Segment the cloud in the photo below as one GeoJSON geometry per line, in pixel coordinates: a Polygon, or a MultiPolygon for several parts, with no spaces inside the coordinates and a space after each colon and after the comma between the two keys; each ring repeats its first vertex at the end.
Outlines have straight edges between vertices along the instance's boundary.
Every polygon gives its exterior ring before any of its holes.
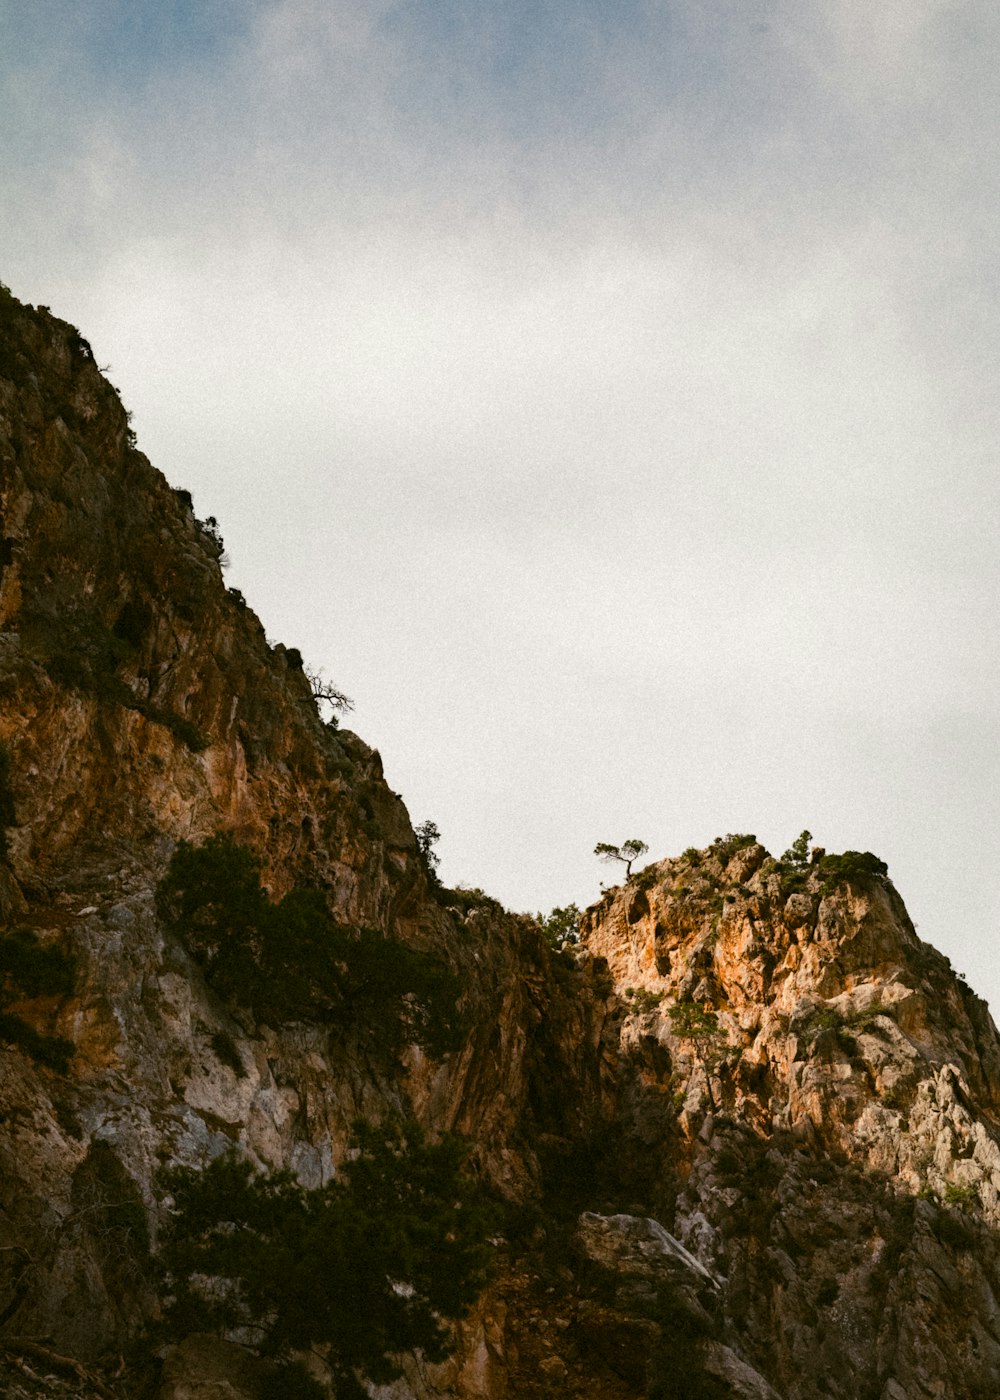
{"type": "MultiPolygon", "coordinates": [[[[392,782],[442,826],[448,877],[481,883],[522,907],[586,898],[594,841],[638,833],[677,849],[746,824],[781,848],[807,823],[828,846],[870,845],[908,870],[903,892],[947,922],[931,876],[936,841],[959,857],[988,802],[986,733],[996,716],[997,306],[993,157],[1000,121],[991,83],[1000,19],[980,6],[679,0],[671,5],[343,3],[283,0],[249,6],[163,7],[99,8],[103,55],[68,4],[61,25],[28,10],[6,21],[7,201],[0,216],[5,282],[81,324],[134,412],[141,446],[225,528],[234,574],[273,634],[301,647],[358,701],[357,726],[382,747],[392,782]],[[952,772],[968,775],[966,810],[952,772]]],[[[991,906],[991,865],[977,847],[981,911],[991,906]]]]}

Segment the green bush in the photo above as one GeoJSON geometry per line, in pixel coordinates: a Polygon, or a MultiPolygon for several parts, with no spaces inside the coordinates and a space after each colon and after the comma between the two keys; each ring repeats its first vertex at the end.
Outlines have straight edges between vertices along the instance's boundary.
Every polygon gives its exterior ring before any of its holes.
{"type": "Polygon", "coordinates": [[[565,944],[576,944],[579,940],[579,926],[581,918],[581,912],[574,902],[562,907],[554,907],[548,915],[544,915],[540,912],[535,916],[545,938],[552,948],[558,949],[565,944]]]}
{"type": "Polygon", "coordinates": [[[815,864],[811,864],[809,843],[812,834],[804,830],[792,845],[772,867],[781,877],[781,889],[784,897],[807,888],[811,869],[815,868],[822,880],[821,891],[823,895],[832,894],[841,883],[864,885],[876,877],[887,876],[887,864],[870,852],[847,851],[840,854],[821,854],[818,850],[814,852],[815,864]]]}
{"type": "Polygon", "coordinates": [[[252,853],[236,844],[229,835],[217,835],[198,848],[184,840],[178,843],[166,874],[157,889],[157,905],[160,915],[177,933],[204,970],[208,981],[222,997],[253,1005],[257,996],[268,992],[262,981],[264,954],[264,928],[270,908],[260,884],[260,866],[252,853]]]}
{"type": "Polygon", "coordinates": [[[839,1047],[850,1057],[859,1056],[860,1048],[854,1036],[850,1034],[850,1028],[860,1028],[885,1040],[889,1034],[884,1028],[877,1025],[876,1017],[893,1015],[891,1010],[880,1003],[874,1003],[861,1011],[847,1015],[830,1006],[817,1007],[793,1027],[806,1048],[811,1048],[819,1035],[824,1031],[833,1030],[839,1047]]]}
{"type": "MultiPolygon", "coordinates": [[[[420,1349],[433,1362],[449,1354],[447,1320],[461,1317],[483,1284],[488,1256],[486,1242],[496,1215],[477,1185],[464,1173],[465,1146],[454,1136],[427,1145],[415,1124],[399,1128],[360,1128],[355,1153],[335,1179],[317,1190],[305,1190],[289,1173],[259,1174],[233,1156],[218,1158],[202,1171],[182,1167],[164,1175],[172,1199],[161,1256],[169,1292],[168,1327],[177,1337],[208,1329],[222,1334],[239,1327],[254,1337],[258,1352],[284,1363],[292,1352],[327,1347],[340,1398],[361,1396],[361,1382],[385,1386],[402,1374],[395,1354],[420,1349]]],[[[293,1387],[301,1383],[291,1373],[284,1378],[293,1387]]]]}
{"type": "Polygon", "coordinates": [[[333,921],[321,890],[300,887],[292,890],[277,904],[270,903],[261,885],[259,861],[228,834],[218,834],[199,847],[181,840],[157,891],[157,909],[203,969],[210,986],[225,999],[250,1008],[259,1019],[279,1024],[295,1021],[341,1022],[345,1020],[388,1052],[396,1053],[405,1043],[416,1042],[437,1056],[458,1047],[464,1030],[455,1005],[461,990],[458,979],[436,958],[372,931],[357,933],[333,921]]]}
{"type": "Polygon", "coordinates": [[[442,900],[447,908],[457,910],[466,915],[476,910],[490,911],[501,914],[503,908],[500,902],[478,887],[469,888],[460,886],[453,889],[441,889],[442,900]]]}
{"type": "Polygon", "coordinates": [[[974,1184],[966,1184],[946,1183],[943,1192],[943,1199],[945,1203],[961,1207],[978,1203],[979,1199],[978,1187],[974,1184]]]}
{"type": "Polygon", "coordinates": [[[808,883],[810,864],[809,842],[813,838],[808,830],[803,830],[779,860],[775,861],[772,868],[781,878],[781,898],[786,898],[805,889],[808,883]]]}
{"type": "Polygon", "coordinates": [[[416,1042],[437,1058],[460,1048],[465,1038],[465,1025],[456,1008],[462,984],[437,958],[410,948],[396,940],[370,932],[348,944],[344,998],[354,1023],[368,1029],[386,1051],[398,1052],[407,1043],[416,1042]]]}
{"type": "Polygon", "coordinates": [[[680,1037],[694,1039],[721,1035],[716,1012],[705,1009],[696,1002],[681,1002],[668,1009],[673,1032],[680,1037]]]}
{"type": "Polygon", "coordinates": [[[813,835],[807,830],[803,830],[793,843],[783,854],[780,862],[783,866],[803,868],[809,866],[809,844],[813,835]]]}
{"type": "Polygon", "coordinates": [[[847,851],[838,855],[824,855],[818,863],[819,872],[823,880],[821,890],[824,895],[832,894],[838,886],[845,883],[859,885],[867,884],[875,877],[886,877],[888,872],[887,864],[870,852],[847,851]]]}
{"type": "Polygon", "coordinates": [[[718,856],[724,868],[731,858],[739,850],[756,843],[756,835],[748,833],[730,833],[724,836],[716,837],[709,849],[709,853],[718,856]]]}
{"type": "MultiPolygon", "coordinates": [[[[201,536],[209,551],[222,567],[226,567],[229,561],[225,551],[225,547],[217,519],[213,516],[209,516],[203,521],[195,517],[195,524],[201,536]]],[[[301,655],[294,649],[289,650],[289,665],[293,664],[290,658],[294,650],[298,658],[298,667],[301,668],[301,655]]]]}
{"type": "Polygon", "coordinates": [[[16,1045],[37,1062],[62,1073],[67,1072],[74,1049],[73,1043],[61,1037],[48,1036],[38,1032],[20,1016],[11,1013],[6,1009],[14,1002],[48,996],[65,996],[72,992],[75,972],[74,958],[57,948],[40,946],[35,934],[23,927],[8,935],[0,936],[0,1040],[16,1045]]]}

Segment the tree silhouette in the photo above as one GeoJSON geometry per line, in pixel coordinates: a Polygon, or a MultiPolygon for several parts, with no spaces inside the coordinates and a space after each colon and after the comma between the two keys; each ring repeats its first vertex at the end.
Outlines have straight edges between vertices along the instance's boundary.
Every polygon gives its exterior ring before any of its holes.
{"type": "Polygon", "coordinates": [[[624,842],[618,846],[606,843],[598,843],[595,847],[594,854],[607,863],[618,861],[626,865],[626,881],[631,877],[631,867],[634,860],[648,851],[648,845],[643,841],[634,838],[624,842]]]}
{"type": "Polygon", "coordinates": [[[329,713],[326,723],[336,729],[340,714],[354,709],[353,701],[323,675],[322,669],[305,667],[305,672],[313,695],[322,716],[322,705],[329,706],[329,713]]]}

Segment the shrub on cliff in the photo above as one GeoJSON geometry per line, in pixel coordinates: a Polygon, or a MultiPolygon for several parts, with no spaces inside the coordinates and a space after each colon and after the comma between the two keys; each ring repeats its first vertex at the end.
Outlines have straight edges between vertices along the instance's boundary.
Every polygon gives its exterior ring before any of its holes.
{"type": "Polygon", "coordinates": [[[168,1325],[174,1335],[243,1329],[262,1355],[277,1358],[283,1371],[272,1393],[288,1393],[301,1384],[287,1364],[291,1353],[326,1347],[341,1399],[363,1395],[362,1381],[385,1386],[402,1374],[394,1354],[420,1349],[430,1361],[442,1361],[449,1352],[447,1320],[460,1317],[481,1288],[488,1256],[485,1241],[494,1224],[493,1211],[477,1184],[462,1171],[466,1148],[453,1136],[428,1145],[415,1124],[403,1127],[359,1129],[354,1156],[327,1186],[307,1191],[288,1173],[260,1174],[233,1156],[218,1158],[202,1171],[181,1167],[164,1176],[173,1199],[161,1254],[169,1292],[168,1325]]]}
{"type": "Polygon", "coordinates": [[[809,844],[813,835],[807,830],[803,830],[793,843],[782,855],[780,864],[792,869],[806,869],[809,864],[809,844]]]}
{"type": "Polygon", "coordinates": [[[7,1011],[9,1006],[20,1001],[50,996],[67,996],[73,989],[75,966],[73,958],[59,949],[40,945],[34,933],[25,927],[7,935],[0,936],[0,1040],[16,1045],[37,1062],[66,1073],[74,1048],[73,1044],[64,1038],[41,1034],[21,1016],[7,1011]]]}
{"type": "Polygon", "coordinates": [[[446,903],[447,897],[450,893],[443,884],[438,873],[441,858],[433,848],[440,839],[440,831],[435,822],[428,819],[414,828],[419,859],[423,865],[431,895],[440,903],[446,903]]]}
{"type": "Polygon", "coordinates": [[[680,1002],[669,1008],[669,1015],[673,1032],[680,1037],[691,1040],[707,1037],[715,1037],[721,1033],[716,1013],[694,1002],[680,1002]]]}
{"type": "Polygon", "coordinates": [[[438,901],[449,909],[457,911],[464,916],[476,911],[490,911],[496,913],[503,913],[503,907],[498,900],[489,895],[479,887],[471,887],[460,885],[452,889],[441,888],[439,892],[435,892],[438,901]]]}
{"type": "Polygon", "coordinates": [[[832,893],[838,885],[844,883],[863,884],[875,877],[887,877],[888,868],[886,863],[870,852],[847,851],[840,854],[824,855],[818,863],[819,874],[823,877],[822,891],[824,895],[832,893]]]}
{"type": "MultiPolygon", "coordinates": [[[[727,866],[732,857],[740,850],[756,843],[757,837],[751,833],[729,833],[723,836],[719,836],[714,839],[709,849],[709,853],[718,857],[723,867],[727,866]]],[[[683,853],[690,858],[699,856],[699,852],[691,847],[683,853]]],[[[693,859],[692,864],[698,864],[697,859],[693,859]]]]}
{"type": "Polygon", "coordinates": [[[381,1049],[393,1053],[412,1040],[437,1055],[461,1044],[461,1021],[456,1009],[460,983],[439,960],[372,931],[357,933],[334,922],[321,890],[300,887],[292,890],[277,904],[270,903],[260,883],[260,866],[253,854],[226,834],[218,834],[199,847],[181,840],[157,891],[158,910],[204,970],[207,981],[221,997],[250,1008],[258,1018],[280,1024],[295,1021],[345,1022],[374,1039],[381,1049]]]}
{"type": "Polygon", "coordinates": [[[840,884],[864,885],[876,877],[885,877],[889,871],[886,863],[870,852],[846,851],[840,854],[827,854],[817,847],[810,856],[809,845],[811,833],[804,830],[772,868],[781,876],[782,896],[802,891],[808,887],[810,871],[814,869],[822,877],[821,894],[830,895],[840,884]]]}
{"type": "Polygon", "coordinates": [[[567,944],[576,944],[579,940],[579,926],[581,918],[581,910],[572,903],[563,907],[554,907],[547,916],[540,912],[536,915],[536,919],[547,941],[553,949],[558,949],[567,944]]]}

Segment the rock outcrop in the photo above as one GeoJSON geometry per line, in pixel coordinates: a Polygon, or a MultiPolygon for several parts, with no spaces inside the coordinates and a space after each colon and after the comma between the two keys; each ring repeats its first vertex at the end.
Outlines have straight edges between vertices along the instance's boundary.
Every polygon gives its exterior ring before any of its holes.
{"type": "Polygon", "coordinates": [[[769,1400],[984,1400],[1000,1393],[1000,1043],[986,1007],[915,934],[899,895],[873,858],[776,861],[751,838],[733,837],[648,867],[586,912],[578,944],[552,949],[535,923],[474,892],[441,890],[422,856],[403,802],[386,784],[377,751],[321,717],[298,653],[269,643],[258,620],[221,576],[219,535],[137,450],[124,409],[75,328],[0,291],[0,754],[0,908],[5,930],[73,959],[73,987],[43,993],[4,982],[1,1027],[28,1027],[0,1041],[0,1386],[10,1393],[200,1400],[268,1394],[267,1373],[238,1342],[195,1335],[169,1346],[155,1336],[162,1291],[155,1264],[165,1165],[202,1164],[230,1150],[317,1187],[339,1171],[356,1121],[414,1116],[432,1136],[453,1129],[470,1139],[474,1169],[506,1205],[489,1283],[455,1333],[451,1359],[401,1358],[402,1377],[372,1392],[386,1400],[638,1400],[642,1396],[769,1400]],[[449,1050],[389,1038],[347,1002],[335,1017],[264,1016],[222,994],[164,913],[156,892],[178,840],[199,843],[223,831],[255,854],[271,901],[305,884],[353,939],[392,939],[458,977],[463,1034],[449,1050]],[[29,1053],[30,1035],[72,1043],[68,1065],[29,1053]]]}

